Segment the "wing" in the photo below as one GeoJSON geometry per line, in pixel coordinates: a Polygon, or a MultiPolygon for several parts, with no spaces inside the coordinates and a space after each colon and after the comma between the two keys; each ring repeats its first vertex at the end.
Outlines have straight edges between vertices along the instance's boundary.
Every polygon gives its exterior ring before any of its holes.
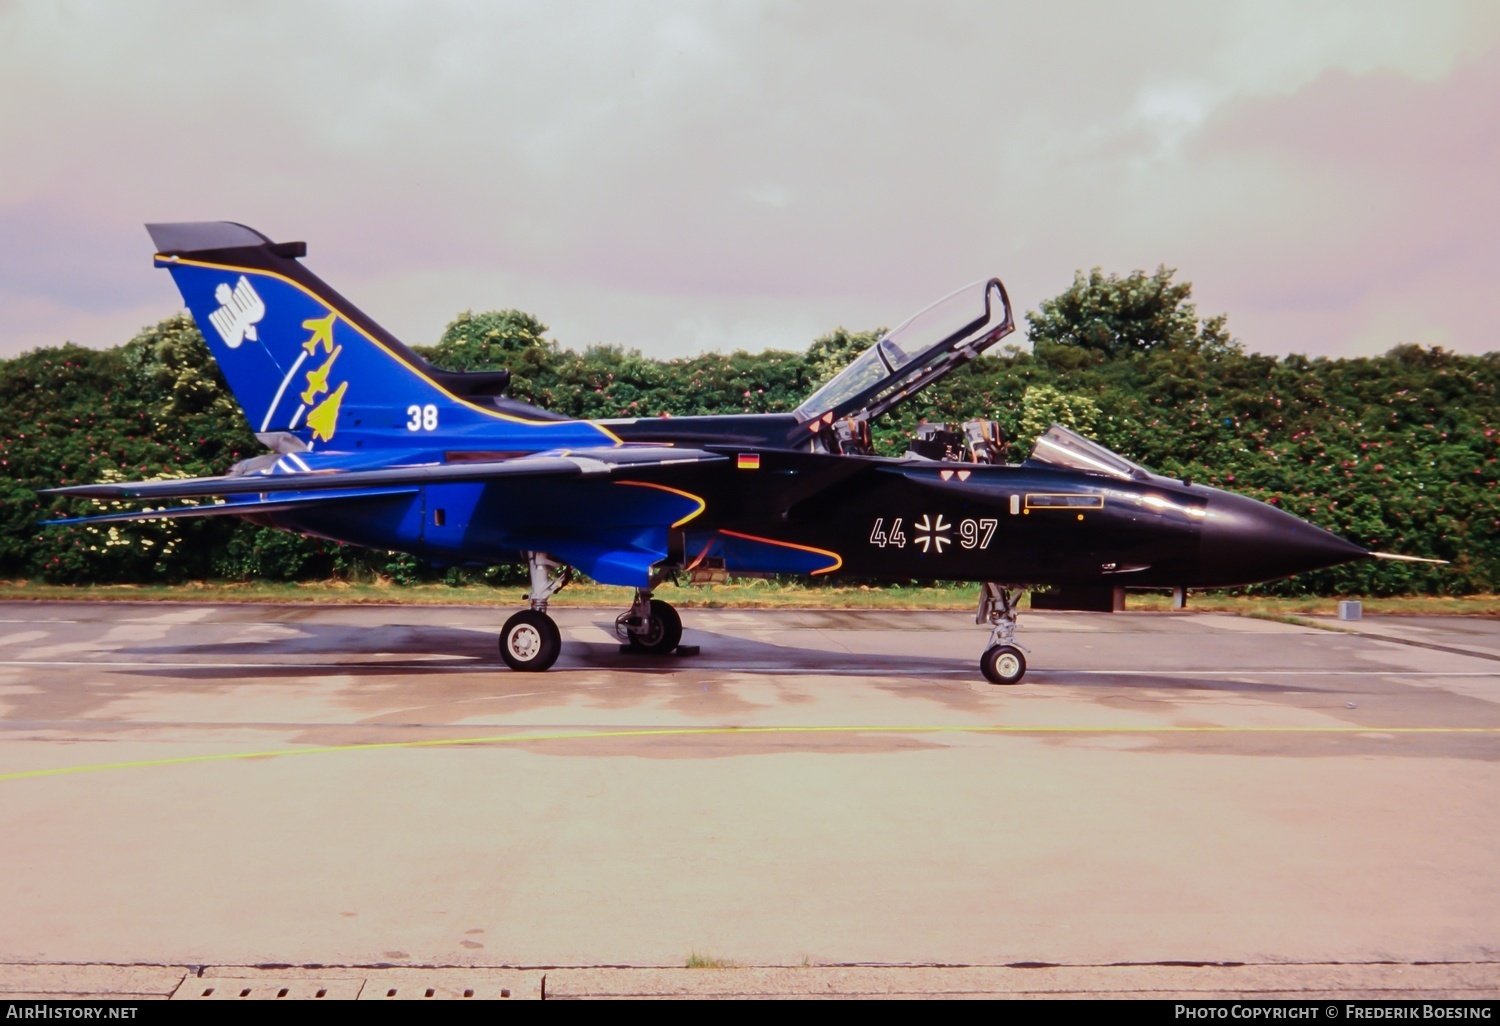
{"type": "MultiPolygon", "coordinates": [[[[84,498],[122,500],[148,500],[206,498],[277,493],[400,487],[443,482],[477,482],[527,476],[561,478],[610,475],[626,471],[683,464],[724,462],[728,457],[707,452],[666,447],[623,447],[558,451],[498,460],[470,460],[356,470],[313,470],[305,472],[262,473],[144,482],[92,484],[50,489],[45,493],[84,498]]],[[[220,507],[186,507],[178,515],[210,515],[220,507]]]]}
{"type": "Polygon", "coordinates": [[[391,487],[374,489],[359,489],[275,498],[237,497],[205,505],[117,512],[107,514],[42,521],[40,526],[56,526],[89,523],[93,524],[213,516],[240,516],[248,514],[276,512],[355,500],[367,500],[411,496],[419,490],[415,487],[391,487]]]}
{"type": "Polygon", "coordinates": [[[218,477],[73,486],[49,490],[53,494],[100,500],[215,500],[204,504],[53,520],[48,524],[73,524],[314,510],[337,504],[411,497],[425,486],[452,483],[551,482],[616,480],[632,486],[603,512],[590,508],[587,527],[558,522],[511,529],[513,548],[549,552],[603,583],[642,586],[650,580],[650,567],[666,556],[668,529],[702,512],[704,500],[670,487],[632,479],[656,468],[726,463],[726,456],[704,451],[654,446],[622,446],[596,449],[563,450],[499,459],[465,459],[449,462],[335,469],[309,455],[251,472],[218,477]]]}
{"type": "Polygon", "coordinates": [[[666,556],[668,530],[697,515],[704,507],[704,500],[671,487],[635,479],[656,468],[727,463],[724,455],[697,450],[652,446],[624,446],[594,449],[562,450],[510,458],[341,469],[323,466],[310,455],[290,462],[283,460],[261,470],[221,477],[83,485],[52,489],[51,494],[99,500],[212,500],[199,505],[117,512],[47,521],[51,525],[61,525],[315,510],[340,504],[412,497],[426,485],[534,481],[540,484],[614,480],[631,486],[603,509],[589,507],[587,526],[571,523],[575,509],[565,508],[551,524],[510,525],[511,548],[548,552],[603,583],[642,586],[650,579],[650,567],[666,556]],[[310,465],[311,469],[289,469],[293,464],[310,465]]]}

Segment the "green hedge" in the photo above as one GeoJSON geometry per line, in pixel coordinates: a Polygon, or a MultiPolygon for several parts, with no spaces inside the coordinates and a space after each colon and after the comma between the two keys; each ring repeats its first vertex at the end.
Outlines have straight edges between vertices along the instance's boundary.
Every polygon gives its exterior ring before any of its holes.
{"type": "MultiPolygon", "coordinates": [[[[1351,359],[1275,358],[1246,352],[1226,334],[1223,317],[1198,320],[1185,287],[1162,268],[1152,275],[1080,275],[1069,290],[1029,315],[1033,354],[1009,346],[960,370],[875,426],[876,445],[884,454],[900,454],[918,422],[992,417],[1013,440],[1011,459],[1023,458],[1035,434],[1056,419],[1148,467],[1266,500],[1371,548],[1452,560],[1451,567],[1365,562],[1258,587],[1271,594],[1491,594],[1500,580],[1500,500],[1496,459],[1500,444],[1500,353],[1470,356],[1404,345],[1383,356],[1351,359]]],[[[427,567],[409,556],[361,550],[218,518],[43,529],[34,525],[48,516],[99,512],[102,504],[38,495],[41,488],[80,482],[216,474],[259,449],[191,320],[182,314],[163,321],[121,346],[99,352],[70,345],[37,350],[0,363],[1,576],[78,583],[321,578],[519,582],[518,570],[458,571],[427,567]]],[[[517,310],[460,315],[424,354],[450,369],[511,368],[514,396],[576,417],[788,411],[879,334],[838,330],[801,351],[739,352],[660,361],[607,345],[575,353],[546,339],[547,326],[517,310]]]]}

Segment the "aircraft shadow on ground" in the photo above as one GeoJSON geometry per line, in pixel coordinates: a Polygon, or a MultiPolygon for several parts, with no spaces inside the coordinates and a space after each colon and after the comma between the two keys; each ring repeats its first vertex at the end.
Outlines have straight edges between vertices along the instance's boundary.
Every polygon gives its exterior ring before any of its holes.
{"type": "MultiPolygon", "coordinates": [[[[1324,691],[1300,682],[1285,683],[1235,680],[1219,677],[1197,677],[1173,674],[1171,670],[1164,670],[1159,674],[1094,672],[1082,673],[1073,670],[1040,668],[1029,671],[1024,684],[1041,683],[1084,691],[1101,691],[1142,690],[1180,692],[1193,691],[1275,695],[1324,691]]],[[[1246,676],[1253,676],[1255,671],[1246,671],[1246,676]]]]}
{"type": "MultiPolygon", "coordinates": [[[[247,677],[260,678],[377,675],[451,674],[465,670],[511,673],[499,656],[497,632],[479,629],[408,625],[370,628],[297,623],[293,633],[263,640],[140,645],[119,649],[119,654],[149,659],[208,659],[255,664],[241,668],[208,663],[201,668],[177,665],[131,668],[130,673],[181,679],[221,679],[239,669],[247,677]],[[281,661],[296,656],[305,661],[281,661]],[[412,661],[389,659],[408,656],[412,661]]],[[[581,670],[655,674],[698,671],[850,675],[978,673],[977,659],[874,653],[855,653],[761,641],[740,636],[693,629],[685,631],[684,644],[700,646],[699,656],[623,651],[606,624],[599,624],[600,640],[564,640],[562,655],[550,674],[581,670]]]]}
{"type": "MultiPolygon", "coordinates": [[[[364,628],[342,625],[296,624],[295,633],[264,640],[142,645],[121,649],[120,654],[153,659],[215,659],[255,664],[242,667],[207,664],[200,668],[180,665],[144,666],[125,671],[136,676],[227,683],[240,679],[275,679],[343,676],[423,678],[490,672],[519,682],[552,680],[560,687],[571,672],[586,671],[652,676],[681,673],[808,675],[961,679],[982,685],[976,658],[847,651],[771,642],[711,631],[688,629],[683,642],[702,649],[696,657],[623,651],[617,641],[608,637],[610,625],[600,622],[598,640],[565,640],[561,658],[551,672],[540,675],[512,673],[499,657],[497,633],[486,629],[415,625],[364,628]]],[[[1087,673],[1035,664],[1019,689],[994,688],[993,694],[1030,694],[1043,685],[1073,692],[1198,692],[1273,695],[1327,691],[1291,677],[1285,682],[1248,681],[1172,674],[1087,673]]]]}
{"type": "MultiPolygon", "coordinates": [[[[500,662],[495,631],[437,626],[396,625],[368,627],[321,624],[288,625],[296,634],[286,633],[271,639],[201,643],[142,645],[119,649],[122,654],[167,659],[174,657],[198,658],[209,657],[257,663],[292,656],[344,659],[372,656],[450,657],[453,661],[500,662]]],[[[290,670],[341,672],[381,668],[382,662],[372,660],[364,662],[352,661],[304,668],[293,662],[285,665],[290,670]]],[[[401,663],[403,669],[413,664],[401,663]]]]}

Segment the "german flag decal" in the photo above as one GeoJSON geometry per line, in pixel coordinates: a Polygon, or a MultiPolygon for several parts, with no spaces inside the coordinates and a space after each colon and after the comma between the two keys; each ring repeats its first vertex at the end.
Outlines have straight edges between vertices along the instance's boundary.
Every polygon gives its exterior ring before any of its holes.
{"type": "Polygon", "coordinates": [[[758,470],[760,467],[760,454],[756,453],[741,453],[737,455],[737,468],[741,470],[758,470]]]}

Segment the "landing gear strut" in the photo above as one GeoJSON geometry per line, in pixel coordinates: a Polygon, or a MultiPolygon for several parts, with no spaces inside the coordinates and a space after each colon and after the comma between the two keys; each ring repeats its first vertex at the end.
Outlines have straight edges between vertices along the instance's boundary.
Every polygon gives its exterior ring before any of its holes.
{"type": "Polygon", "coordinates": [[[527,552],[531,588],[528,597],[530,608],[517,613],[508,619],[502,629],[499,644],[501,656],[513,670],[525,672],[541,672],[551,667],[560,654],[561,644],[560,630],[546,612],[549,599],[571,580],[572,571],[541,552],[527,552]]]}
{"type": "Polygon", "coordinates": [[[616,619],[615,628],[617,636],[633,649],[654,654],[666,654],[678,647],[682,637],[681,618],[673,606],[666,602],[651,598],[653,588],[661,583],[662,577],[653,577],[646,588],[637,589],[632,608],[616,619]]]}
{"type": "Polygon", "coordinates": [[[1026,663],[1022,647],[1017,644],[1014,637],[1017,619],[1017,607],[1022,595],[1022,589],[988,582],[982,586],[976,618],[976,623],[992,625],[988,644],[980,660],[981,671],[990,682],[999,685],[1014,685],[1020,683],[1026,671],[1026,663]]]}

